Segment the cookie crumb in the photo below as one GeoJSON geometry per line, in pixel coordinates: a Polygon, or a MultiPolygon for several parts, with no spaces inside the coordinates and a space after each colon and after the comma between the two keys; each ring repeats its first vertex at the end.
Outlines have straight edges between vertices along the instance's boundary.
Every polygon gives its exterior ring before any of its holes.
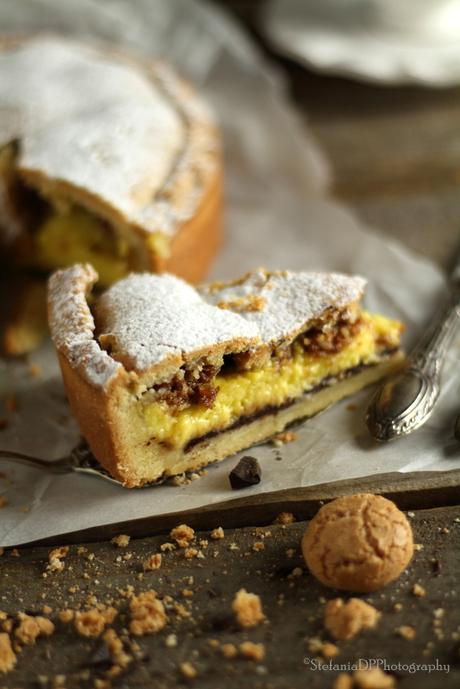
{"type": "Polygon", "coordinates": [[[221,647],[221,651],[223,656],[228,659],[232,659],[236,657],[238,655],[238,651],[236,647],[233,643],[224,643],[221,647]]]}
{"type": "Polygon", "coordinates": [[[262,608],[261,601],[257,594],[249,593],[244,588],[239,590],[236,594],[232,604],[232,608],[239,624],[243,627],[252,627],[257,625],[262,622],[265,618],[262,608]]]}
{"type": "Polygon", "coordinates": [[[353,683],[353,678],[349,675],[345,673],[339,673],[334,682],[331,689],[352,689],[353,683]]]}
{"type": "Polygon", "coordinates": [[[186,547],[184,551],[184,557],[187,559],[192,559],[199,556],[199,552],[202,552],[197,549],[192,547],[186,547]]]}
{"type": "Polygon", "coordinates": [[[381,614],[372,606],[357,598],[352,598],[345,604],[342,598],[339,598],[328,601],[325,607],[324,622],[326,629],[331,633],[334,638],[342,640],[351,639],[363,629],[375,627],[381,614]]]}
{"type": "Polygon", "coordinates": [[[426,595],[426,591],[424,587],[417,583],[415,583],[412,588],[412,593],[417,597],[425,597],[426,595]]]}
{"type": "Polygon", "coordinates": [[[101,610],[97,608],[93,608],[83,611],[75,611],[74,616],[73,615],[75,629],[80,636],[87,637],[99,637],[107,625],[113,621],[117,614],[117,610],[112,607],[108,607],[101,610]]]}
{"type": "Polygon", "coordinates": [[[157,599],[156,591],[150,590],[133,597],[130,602],[131,620],[129,626],[131,633],[137,636],[142,636],[146,634],[155,633],[159,631],[166,625],[167,619],[163,603],[157,599]]]}
{"type": "Polygon", "coordinates": [[[274,435],[272,438],[272,442],[275,446],[279,446],[290,443],[298,439],[298,434],[292,431],[286,431],[274,435]]]}
{"type": "Polygon", "coordinates": [[[59,610],[58,616],[59,620],[64,623],[68,623],[71,622],[74,618],[75,614],[74,610],[66,608],[68,609],[59,610]]]}
{"type": "Polygon", "coordinates": [[[107,673],[108,678],[116,677],[120,675],[122,671],[126,669],[133,659],[125,650],[123,642],[113,628],[109,628],[104,633],[102,638],[106,646],[113,663],[112,667],[108,669],[107,673]]]}
{"type": "Polygon", "coordinates": [[[407,640],[412,640],[414,639],[416,635],[416,631],[415,630],[412,626],[408,625],[401,625],[401,626],[397,628],[396,632],[403,638],[407,640]]]}
{"type": "Polygon", "coordinates": [[[393,689],[395,686],[395,681],[394,677],[385,673],[379,668],[371,668],[367,669],[355,670],[353,677],[355,685],[358,689],[393,689]]]}
{"type": "Polygon", "coordinates": [[[340,652],[338,646],[330,642],[324,642],[322,646],[321,651],[322,656],[326,659],[330,659],[336,657],[340,652]]]}
{"type": "Polygon", "coordinates": [[[16,639],[21,643],[25,645],[33,645],[38,637],[43,636],[50,636],[54,631],[54,624],[48,618],[40,616],[30,616],[24,613],[20,613],[19,618],[20,622],[14,633],[16,639]]]}
{"type": "Polygon", "coordinates": [[[293,523],[297,521],[295,517],[292,513],[288,512],[282,512],[278,514],[273,523],[275,524],[288,525],[293,523]]]}
{"type": "Polygon", "coordinates": [[[170,535],[171,539],[177,543],[180,548],[186,548],[195,537],[195,533],[194,529],[184,524],[181,524],[171,530],[170,535]]]}
{"type": "Polygon", "coordinates": [[[166,637],[165,642],[166,647],[171,648],[177,647],[178,643],[177,637],[176,634],[172,633],[166,637]]]}
{"type": "Polygon", "coordinates": [[[63,559],[68,556],[69,550],[69,546],[62,546],[51,550],[48,554],[48,564],[46,568],[46,571],[51,573],[64,571],[65,566],[63,559]]]}
{"type": "Polygon", "coordinates": [[[314,637],[308,640],[308,646],[309,652],[316,655],[320,654],[324,659],[330,659],[336,657],[340,652],[338,647],[334,644],[330,642],[323,642],[319,637],[314,637]]]}
{"type": "Polygon", "coordinates": [[[151,555],[148,559],[144,561],[143,566],[144,571],[151,571],[156,570],[160,568],[162,563],[162,556],[160,553],[156,553],[151,555]]]}
{"type": "Polygon", "coordinates": [[[183,676],[187,679],[195,679],[198,673],[195,667],[191,663],[187,661],[180,664],[180,670],[183,676]]]}
{"type": "Polygon", "coordinates": [[[265,544],[261,541],[256,541],[252,546],[252,550],[256,552],[257,552],[261,551],[265,549],[265,544]]]}
{"type": "Polygon", "coordinates": [[[263,643],[256,643],[249,641],[244,641],[239,646],[239,650],[242,656],[250,660],[257,662],[259,662],[263,660],[265,656],[265,648],[263,643]]]}
{"type": "Polygon", "coordinates": [[[16,655],[12,647],[10,638],[7,633],[0,633],[0,673],[6,673],[13,669],[17,661],[16,655]]]}
{"type": "Polygon", "coordinates": [[[128,546],[131,540],[129,535],[123,534],[119,534],[121,535],[116,536],[111,539],[111,543],[114,545],[119,548],[123,548],[128,546]]]}
{"type": "Polygon", "coordinates": [[[224,533],[224,529],[220,526],[216,528],[211,532],[210,537],[211,539],[216,540],[223,539],[225,534],[224,533]]]}

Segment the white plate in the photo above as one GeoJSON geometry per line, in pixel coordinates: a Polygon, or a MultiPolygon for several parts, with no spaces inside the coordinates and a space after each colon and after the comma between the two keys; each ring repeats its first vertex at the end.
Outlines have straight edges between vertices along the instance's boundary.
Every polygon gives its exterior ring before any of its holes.
{"type": "Polygon", "coordinates": [[[434,87],[452,86],[460,82],[460,2],[456,0],[366,0],[305,0],[271,0],[267,5],[263,18],[263,29],[271,42],[280,51],[302,64],[320,71],[387,84],[416,84],[434,87]]]}

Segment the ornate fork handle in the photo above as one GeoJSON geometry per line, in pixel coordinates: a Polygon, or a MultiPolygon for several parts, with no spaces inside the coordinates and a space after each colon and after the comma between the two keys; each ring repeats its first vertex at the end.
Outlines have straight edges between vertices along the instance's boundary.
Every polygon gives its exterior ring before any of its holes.
{"type": "Polygon", "coordinates": [[[409,358],[411,366],[418,368],[434,379],[439,379],[444,359],[459,322],[460,316],[460,281],[454,284],[450,298],[438,316],[414,349],[409,358]]]}
{"type": "Polygon", "coordinates": [[[444,360],[460,319],[460,280],[453,281],[450,298],[446,304],[408,358],[406,367],[402,372],[385,382],[372,399],[366,418],[367,425],[374,438],[380,441],[387,441],[399,436],[408,434],[423,424],[431,415],[440,392],[440,379],[444,360]]]}

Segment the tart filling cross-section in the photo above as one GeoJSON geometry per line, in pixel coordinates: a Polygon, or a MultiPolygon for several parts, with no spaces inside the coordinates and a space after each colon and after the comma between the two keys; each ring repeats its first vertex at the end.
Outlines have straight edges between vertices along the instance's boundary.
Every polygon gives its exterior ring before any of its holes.
{"type": "Polygon", "coordinates": [[[297,419],[310,416],[375,381],[402,364],[403,354],[399,348],[402,326],[399,322],[364,311],[360,303],[366,280],[341,274],[256,270],[231,283],[214,283],[196,289],[173,275],[133,274],[119,281],[94,300],[89,297],[98,275],[90,265],[77,265],[54,274],[49,281],[49,317],[52,336],[57,349],[70,404],[95,457],[112,474],[130,488],[204,466],[272,436],[297,419]]]}

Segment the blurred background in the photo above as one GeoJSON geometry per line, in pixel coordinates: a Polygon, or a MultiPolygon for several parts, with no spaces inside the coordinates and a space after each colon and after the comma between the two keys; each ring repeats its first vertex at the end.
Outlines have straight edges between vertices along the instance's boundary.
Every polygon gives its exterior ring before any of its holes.
{"type": "Polygon", "coordinates": [[[321,3],[314,0],[215,0],[215,4],[225,8],[246,27],[268,56],[277,63],[287,79],[289,93],[311,129],[330,163],[333,194],[351,206],[365,223],[378,228],[388,236],[400,238],[411,248],[432,258],[445,267],[449,267],[460,242],[460,201],[458,190],[460,179],[460,134],[457,124],[460,112],[460,3],[456,0],[399,1],[359,0],[327,0],[321,3]]]}

